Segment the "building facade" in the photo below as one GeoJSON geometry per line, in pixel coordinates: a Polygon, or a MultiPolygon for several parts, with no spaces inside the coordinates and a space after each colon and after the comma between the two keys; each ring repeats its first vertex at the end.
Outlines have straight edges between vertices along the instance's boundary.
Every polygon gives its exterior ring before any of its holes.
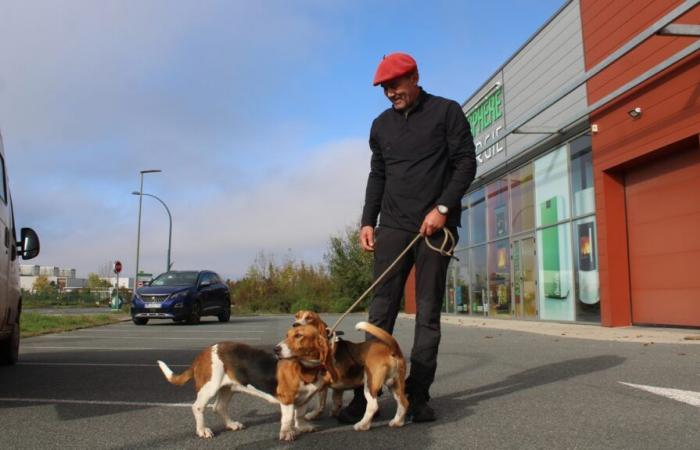
{"type": "MultiPolygon", "coordinates": [[[[700,186],[700,67],[699,36],[683,35],[696,33],[700,17],[699,1],[652,1],[643,7],[625,0],[574,0],[568,2],[462,105],[475,137],[478,164],[477,177],[464,198],[459,244],[449,274],[443,312],[514,319],[594,322],[607,326],[642,324],[700,326],[700,266],[692,263],[700,253],[700,206],[696,192],[700,186]],[[677,26],[694,23],[696,28],[677,26]]],[[[406,293],[406,311],[416,311],[412,279],[406,293]]]]}

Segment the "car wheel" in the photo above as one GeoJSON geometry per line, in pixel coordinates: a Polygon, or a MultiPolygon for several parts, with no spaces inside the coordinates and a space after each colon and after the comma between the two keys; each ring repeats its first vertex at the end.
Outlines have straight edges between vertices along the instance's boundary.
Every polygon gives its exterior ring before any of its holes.
{"type": "Polygon", "coordinates": [[[220,322],[227,322],[230,320],[231,312],[230,308],[225,308],[223,311],[218,314],[218,318],[220,322]]]}
{"type": "Polygon", "coordinates": [[[0,342],[0,364],[7,365],[15,364],[18,358],[20,338],[20,328],[19,323],[14,323],[11,335],[0,342]]]}
{"type": "Polygon", "coordinates": [[[137,325],[145,325],[148,323],[149,319],[147,318],[132,318],[133,323],[137,325]]]}
{"type": "Polygon", "coordinates": [[[197,324],[200,322],[201,312],[201,305],[199,302],[195,302],[192,307],[192,309],[190,315],[187,320],[188,325],[189,324],[197,324]]]}

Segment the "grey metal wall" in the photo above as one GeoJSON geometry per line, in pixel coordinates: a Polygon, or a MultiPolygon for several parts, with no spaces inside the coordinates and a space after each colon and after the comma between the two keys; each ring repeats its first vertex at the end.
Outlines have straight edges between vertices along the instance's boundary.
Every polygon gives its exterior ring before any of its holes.
{"type": "MultiPolygon", "coordinates": [[[[534,36],[476,93],[465,103],[463,108],[466,113],[478,104],[484,93],[497,81],[502,82],[504,109],[503,124],[505,128],[530,115],[536,106],[551,97],[573,78],[585,72],[579,0],[574,0],[569,3],[534,36]]],[[[587,106],[585,83],[523,126],[522,129],[557,129],[568,123],[575,116],[585,113],[587,106]]],[[[489,158],[481,157],[477,172],[478,177],[487,176],[489,171],[527,150],[548,135],[542,134],[509,134],[501,152],[492,152],[489,158]]],[[[475,141],[480,138],[475,135],[475,141]]]]}

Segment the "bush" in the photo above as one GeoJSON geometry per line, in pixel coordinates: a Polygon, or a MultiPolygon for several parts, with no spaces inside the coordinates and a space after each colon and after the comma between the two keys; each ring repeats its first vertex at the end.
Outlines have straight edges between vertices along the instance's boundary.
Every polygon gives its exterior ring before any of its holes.
{"type": "MultiPolygon", "coordinates": [[[[355,300],[348,297],[339,297],[331,300],[329,312],[338,313],[344,313],[352,304],[355,300]]],[[[362,307],[359,304],[358,309],[362,307]]]]}

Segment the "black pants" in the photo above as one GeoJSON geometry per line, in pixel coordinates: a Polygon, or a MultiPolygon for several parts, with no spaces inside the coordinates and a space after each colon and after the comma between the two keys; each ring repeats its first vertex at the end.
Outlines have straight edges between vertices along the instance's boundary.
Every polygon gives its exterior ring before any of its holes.
{"type": "MultiPolygon", "coordinates": [[[[429,387],[433,383],[437,366],[437,356],[441,335],[440,318],[445,288],[449,258],[427,247],[425,240],[421,238],[375,289],[374,296],[369,309],[369,321],[392,334],[404,291],[404,287],[412,266],[416,265],[416,315],[413,347],[411,353],[410,375],[407,379],[406,390],[409,394],[429,399],[429,387]]],[[[375,233],[374,272],[375,279],[384,272],[417,234],[380,226],[375,233]]],[[[444,232],[438,231],[430,237],[431,244],[439,248],[444,238],[444,232]]],[[[457,230],[451,227],[454,237],[458,239],[457,230]]]]}

